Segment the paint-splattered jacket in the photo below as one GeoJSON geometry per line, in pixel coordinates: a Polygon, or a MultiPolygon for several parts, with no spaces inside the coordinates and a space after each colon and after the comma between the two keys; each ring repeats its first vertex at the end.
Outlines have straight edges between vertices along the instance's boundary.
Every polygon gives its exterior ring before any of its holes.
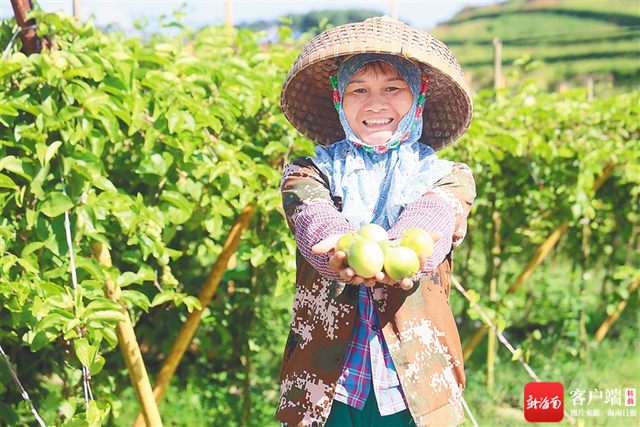
{"type": "MultiPolygon", "coordinates": [[[[460,424],[464,419],[461,398],[465,383],[460,340],[449,302],[450,288],[451,258],[449,254],[444,261],[427,274],[409,291],[380,284],[375,285],[373,292],[378,316],[412,416],[419,426],[443,426],[460,424]]],[[[297,277],[290,332],[284,354],[281,372],[281,397],[275,418],[289,426],[322,426],[329,415],[337,382],[340,375],[357,311],[358,287],[324,277],[297,251],[297,277]]],[[[300,158],[285,169],[281,187],[284,208],[290,229],[296,234],[296,219],[303,210],[316,203],[332,203],[339,212],[342,202],[330,194],[328,181],[309,159],[300,158]]],[[[436,196],[448,204],[455,215],[455,225],[451,243],[451,250],[461,242],[466,232],[466,219],[475,197],[475,186],[471,170],[464,164],[456,163],[449,174],[436,183],[426,196],[436,196]]],[[[345,233],[350,230],[331,230],[345,233]]]]}

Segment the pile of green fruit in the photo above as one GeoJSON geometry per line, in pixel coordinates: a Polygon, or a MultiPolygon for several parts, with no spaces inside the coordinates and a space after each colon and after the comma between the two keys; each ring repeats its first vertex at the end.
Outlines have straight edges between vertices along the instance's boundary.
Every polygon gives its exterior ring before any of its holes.
{"type": "Polygon", "coordinates": [[[420,261],[418,255],[423,251],[428,258],[433,251],[434,243],[429,233],[420,228],[412,228],[403,233],[400,241],[390,241],[385,229],[376,224],[366,224],[355,233],[348,233],[341,236],[335,246],[335,252],[342,251],[347,255],[343,263],[352,268],[358,276],[365,278],[372,278],[379,272],[383,271],[394,280],[400,281],[405,278],[410,278],[417,274],[420,268],[420,261]]]}

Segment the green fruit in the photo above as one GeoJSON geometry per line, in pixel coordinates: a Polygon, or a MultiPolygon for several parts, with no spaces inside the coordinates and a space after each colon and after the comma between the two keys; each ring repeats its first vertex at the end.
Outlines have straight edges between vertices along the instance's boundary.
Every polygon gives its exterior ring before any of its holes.
{"type": "Polygon", "coordinates": [[[384,240],[376,242],[381,248],[382,249],[384,254],[388,252],[392,249],[398,247],[397,243],[394,242],[389,240],[384,240]]]}
{"type": "Polygon", "coordinates": [[[344,261],[343,261],[345,265],[349,265],[348,262],[348,254],[350,246],[357,240],[363,238],[355,233],[348,233],[341,236],[337,241],[335,247],[335,252],[341,251],[345,253],[347,256],[344,261]]]}
{"type": "Polygon", "coordinates": [[[379,241],[388,240],[388,236],[386,230],[382,227],[376,224],[367,224],[363,226],[358,230],[357,234],[368,240],[375,241],[379,241]]]}
{"type": "Polygon", "coordinates": [[[400,246],[410,248],[417,254],[419,254],[424,251],[427,257],[431,256],[434,248],[434,243],[429,233],[420,228],[412,228],[403,233],[403,235],[400,241],[400,246]]]}
{"type": "Polygon", "coordinates": [[[416,253],[411,248],[401,246],[392,249],[387,253],[385,254],[384,263],[384,268],[387,275],[395,280],[400,281],[404,278],[412,278],[419,270],[420,266],[420,262],[416,253]]]}
{"type": "Polygon", "coordinates": [[[350,246],[348,255],[349,265],[355,272],[359,276],[366,278],[370,278],[374,276],[382,270],[384,261],[384,253],[378,244],[374,241],[362,239],[363,240],[357,240],[350,246]]]}

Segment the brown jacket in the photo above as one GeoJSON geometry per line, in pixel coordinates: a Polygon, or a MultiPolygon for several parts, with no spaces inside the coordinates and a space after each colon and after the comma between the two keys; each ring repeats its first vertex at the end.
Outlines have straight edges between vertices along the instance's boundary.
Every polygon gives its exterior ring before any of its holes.
{"type": "MultiPolygon", "coordinates": [[[[464,421],[461,398],[465,383],[461,346],[456,324],[448,302],[450,295],[451,253],[437,268],[425,276],[409,291],[378,284],[374,288],[377,313],[412,416],[418,426],[438,426],[457,425],[464,421]]],[[[357,311],[358,287],[322,277],[298,252],[296,290],[293,306],[291,326],[281,369],[281,397],[275,418],[289,426],[323,426],[329,416],[337,382],[341,372],[357,311]]],[[[307,159],[298,159],[285,171],[281,187],[284,208],[291,230],[295,231],[295,215],[307,205],[320,199],[334,203],[339,210],[338,201],[332,199],[326,177],[307,159]]],[[[475,197],[475,186],[471,170],[464,164],[456,163],[449,174],[436,183],[430,193],[436,194],[448,201],[456,216],[456,225],[451,249],[460,244],[466,232],[466,219],[475,197]]]]}

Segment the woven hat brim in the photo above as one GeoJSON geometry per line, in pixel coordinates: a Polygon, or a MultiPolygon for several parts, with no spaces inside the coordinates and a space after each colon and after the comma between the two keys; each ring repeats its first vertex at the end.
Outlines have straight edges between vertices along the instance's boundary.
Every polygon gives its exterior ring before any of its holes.
{"type": "Polygon", "coordinates": [[[461,69],[450,50],[441,42],[427,32],[387,18],[373,18],[361,23],[347,24],[327,31],[314,38],[301,53],[288,74],[283,85],[281,100],[281,107],[285,116],[296,129],[312,140],[324,146],[344,139],[345,135],[333,103],[329,73],[337,68],[344,58],[356,53],[378,53],[402,56],[418,64],[429,82],[423,115],[423,130],[420,141],[431,146],[436,151],[448,146],[456,140],[468,129],[472,114],[472,99],[461,69]]]}

